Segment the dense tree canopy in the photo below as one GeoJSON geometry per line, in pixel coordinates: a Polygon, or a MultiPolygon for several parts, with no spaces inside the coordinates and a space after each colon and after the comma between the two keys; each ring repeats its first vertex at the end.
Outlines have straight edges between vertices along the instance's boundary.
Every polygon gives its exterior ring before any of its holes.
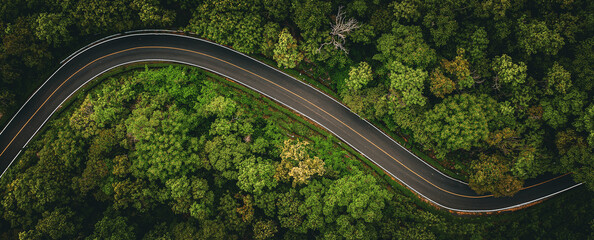
{"type": "MultiPolygon", "coordinates": [[[[407,140],[406,146],[434,156],[440,166],[469,181],[475,191],[500,196],[514,194],[525,180],[546,173],[558,174],[572,172],[575,180],[594,187],[592,151],[594,144],[594,4],[590,1],[458,1],[380,0],[368,1],[272,0],[226,1],[152,0],[85,0],[77,1],[0,1],[0,123],[4,123],[55,68],[60,60],[84,44],[113,33],[143,28],[168,28],[185,30],[242,52],[267,59],[334,95],[353,111],[407,140]],[[339,8],[345,19],[355,19],[360,27],[346,33],[343,44],[349,54],[322,44],[329,41],[339,8]]],[[[270,238],[392,238],[399,239],[535,238],[586,239],[583,225],[591,222],[590,192],[582,192],[574,199],[588,199],[578,204],[548,205],[552,209],[569,209],[544,213],[541,209],[514,219],[520,222],[502,221],[497,224],[465,224],[419,209],[397,191],[384,192],[383,182],[369,176],[367,170],[324,137],[312,136],[310,129],[259,105],[260,99],[246,99],[212,82],[199,72],[167,68],[156,71],[145,71],[110,80],[79,99],[28,148],[1,181],[0,238],[75,239],[111,239],[270,238]],[[281,158],[287,135],[302,139],[289,142],[308,154],[306,158],[281,158]],[[323,204],[335,195],[351,196],[333,200],[331,207],[323,204]]]]}

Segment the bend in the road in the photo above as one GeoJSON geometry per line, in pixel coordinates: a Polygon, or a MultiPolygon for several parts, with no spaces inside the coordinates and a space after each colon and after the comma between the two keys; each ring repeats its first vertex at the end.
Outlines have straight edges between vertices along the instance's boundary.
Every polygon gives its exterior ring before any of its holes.
{"type": "Polygon", "coordinates": [[[499,211],[523,206],[581,185],[572,182],[566,175],[554,180],[530,185],[513,198],[494,198],[488,195],[477,195],[463,182],[443,174],[410,152],[367,121],[359,117],[339,102],[320,91],[274,68],[236,51],[207,41],[182,35],[168,34],[142,33],[115,37],[96,44],[77,53],[71,57],[30,97],[0,134],[0,146],[5,146],[0,154],[0,161],[5,171],[31,139],[64,101],[86,83],[107,71],[116,67],[134,62],[155,61],[174,62],[199,67],[224,76],[242,84],[288,107],[322,126],[384,170],[410,189],[435,204],[446,209],[463,212],[488,212],[499,211]],[[18,132],[11,135],[5,132],[11,125],[20,125],[23,118],[27,122],[21,126],[18,132]],[[60,83],[62,75],[61,70],[71,75],[60,83]],[[15,155],[6,166],[8,155],[15,155]],[[16,139],[20,147],[15,148],[12,144],[16,139]],[[20,136],[22,130],[27,130],[26,136],[20,136]],[[36,115],[41,110],[44,119],[36,115]],[[35,126],[29,126],[29,121],[33,121],[35,126]],[[43,96],[46,91],[52,92],[47,96],[43,96]],[[27,141],[23,144],[23,138],[28,137],[27,141]],[[28,128],[36,128],[33,133],[28,128]],[[72,82],[63,85],[72,78],[72,82]],[[12,122],[18,117],[20,121],[12,122]],[[9,149],[9,154],[3,155],[9,149]],[[48,101],[50,106],[45,106],[48,101]]]}

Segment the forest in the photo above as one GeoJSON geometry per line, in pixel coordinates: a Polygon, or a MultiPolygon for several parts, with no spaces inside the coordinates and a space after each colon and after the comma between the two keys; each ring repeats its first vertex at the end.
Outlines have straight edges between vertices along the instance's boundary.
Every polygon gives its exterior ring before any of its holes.
{"type": "Polygon", "coordinates": [[[180,29],[262,59],[292,74],[302,74],[310,83],[338,98],[359,115],[402,139],[452,176],[469,182],[476,192],[504,196],[516,194],[525,180],[546,173],[571,173],[576,182],[584,182],[586,187],[518,213],[469,220],[446,216],[423,207],[415,198],[385,184],[350,153],[342,153],[328,135],[310,139],[305,126],[288,121],[287,126],[275,126],[275,121],[265,104],[251,104],[245,100],[249,93],[230,95],[220,82],[195,70],[172,68],[134,72],[107,80],[63,113],[30,145],[13,168],[0,180],[2,195],[2,239],[141,238],[259,238],[385,238],[410,239],[455,238],[545,238],[586,239],[594,226],[592,193],[594,180],[594,2],[583,0],[552,0],[486,1],[470,0],[426,1],[414,0],[392,1],[249,0],[245,1],[133,0],[84,0],[80,1],[0,0],[0,124],[5,124],[32,92],[58,67],[59,60],[87,43],[113,33],[144,28],[180,29]],[[559,235],[549,236],[544,231],[554,228],[559,235]],[[142,79],[155,82],[151,85],[142,84],[142,79]],[[170,158],[166,163],[153,160],[170,158]]]}
{"type": "Polygon", "coordinates": [[[341,148],[331,134],[325,134],[283,107],[271,107],[272,103],[259,95],[219,77],[191,68],[170,66],[159,68],[125,72],[105,80],[85,94],[81,94],[56,116],[0,180],[0,230],[2,239],[303,239],[317,238],[340,239],[477,239],[525,237],[538,233],[545,238],[555,228],[554,238],[583,239],[590,231],[590,214],[594,209],[591,192],[574,192],[553,202],[508,215],[467,219],[440,212],[406,194],[406,190],[394,188],[347,149],[341,148]]]}

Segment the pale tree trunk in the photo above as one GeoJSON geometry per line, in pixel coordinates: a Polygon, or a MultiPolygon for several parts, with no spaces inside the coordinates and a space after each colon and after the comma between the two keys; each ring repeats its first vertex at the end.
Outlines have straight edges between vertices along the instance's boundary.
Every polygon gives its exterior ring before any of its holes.
{"type": "Polygon", "coordinates": [[[318,53],[326,45],[334,45],[335,49],[339,49],[343,51],[348,54],[348,50],[344,46],[347,35],[352,31],[360,27],[360,26],[356,20],[352,18],[345,22],[344,13],[342,10],[342,6],[338,8],[338,12],[335,19],[335,23],[331,25],[331,33],[330,31],[331,38],[330,42],[323,43],[318,50],[318,53]]]}

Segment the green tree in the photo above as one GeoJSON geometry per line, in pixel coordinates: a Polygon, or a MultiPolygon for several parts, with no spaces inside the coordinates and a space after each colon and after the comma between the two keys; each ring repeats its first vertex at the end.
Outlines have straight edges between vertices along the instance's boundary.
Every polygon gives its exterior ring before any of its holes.
{"type": "Polygon", "coordinates": [[[85,239],[92,240],[104,239],[109,240],[119,240],[136,239],[134,232],[134,227],[129,224],[127,218],[122,216],[117,216],[113,217],[109,216],[104,216],[101,220],[96,223],[93,234],[85,239]]]}
{"type": "Polygon", "coordinates": [[[589,145],[594,146],[594,104],[591,104],[584,112],[582,116],[574,123],[577,129],[580,130],[585,131],[588,136],[587,140],[588,140],[589,145]]]}
{"type": "Polygon", "coordinates": [[[559,33],[553,30],[549,29],[545,22],[534,20],[527,20],[525,16],[519,18],[517,24],[518,28],[517,31],[518,45],[528,56],[540,52],[549,55],[556,55],[565,44],[564,39],[559,33]]]}
{"type": "Polygon", "coordinates": [[[585,93],[574,88],[570,91],[563,95],[557,95],[550,99],[543,98],[540,103],[542,107],[543,111],[542,117],[552,128],[558,129],[565,125],[569,120],[570,116],[579,116],[583,113],[583,109],[587,96],[585,93]]]}
{"type": "Polygon", "coordinates": [[[80,227],[77,227],[73,221],[73,218],[75,214],[71,209],[67,208],[59,208],[61,209],[56,209],[51,212],[47,211],[42,214],[42,218],[38,222],[34,230],[30,230],[19,234],[19,239],[62,239],[75,236],[75,234],[80,227]]]}
{"type": "Polygon", "coordinates": [[[570,130],[557,133],[556,140],[557,148],[561,156],[560,161],[563,167],[568,171],[572,172],[576,182],[584,182],[587,187],[591,190],[594,190],[594,160],[594,152],[592,146],[587,143],[584,138],[578,135],[575,131],[570,129],[570,130]]]}
{"type": "Polygon", "coordinates": [[[73,38],[68,28],[73,24],[72,19],[57,13],[41,13],[36,20],[36,24],[35,33],[38,38],[56,47],[60,46],[60,45],[69,43],[73,38]]]}
{"type": "Polygon", "coordinates": [[[279,40],[280,32],[280,25],[274,22],[269,22],[264,25],[263,30],[263,40],[260,51],[262,54],[270,58],[274,56],[274,50],[279,40]]]}
{"type": "Polygon", "coordinates": [[[284,0],[262,0],[262,3],[267,12],[268,17],[272,19],[276,20],[276,22],[280,22],[286,19],[290,13],[290,9],[291,5],[290,1],[284,0]]]}
{"type": "Polygon", "coordinates": [[[163,103],[158,100],[146,96],[141,100],[136,109],[132,111],[131,117],[126,120],[127,134],[135,141],[136,157],[133,161],[133,171],[136,176],[147,176],[151,179],[158,179],[165,180],[172,176],[179,174],[188,173],[205,166],[198,156],[199,150],[198,139],[191,136],[190,131],[196,127],[196,117],[187,114],[176,105],[172,105],[164,109],[160,109],[159,105],[163,103]]]}
{"type": "Polygon", "coordinates": [[[158,0],[134,0],[131,4],[132,8],[138,11],[139,18],[145,25],[150,26],[167,26],[171,25],[174,21],[176,15],[174,11],[170,10],[165,10],[160,7],[158,0]]]}
{"type": "Polygon", "coordinates": [[[6,113],[8,109],[10,109],[13,105],[15,101],[14,100],[14,94],[9,91],[5,89],[0,89],[0,118],[6,113]]]}
{"type": "Polygon", "coordinates": [[[576,55],[572,62],[570,71],[574,74],[574,83],[578,88],[586,90],[592,90],[594,87],[594,69],[590,66],[594,66],[594,36],[579,43],[575,48],[576,55]]]}
{"type": "Polygon", "coordinates": [[[292,3],[293,20],[297,26],[302,32],[304,36],[314,36],[325,23],[327,23],[327,17],[331,10],[331,4],[330,2],[315,0],[299,0],[292,3]]]}
{"type": "Polygon", "coordinates": [[[491,17],[496,20],[500,19],[505,18],[506,14],[513,6],[512,2],[508,1],[488,0],[486,1],[481,1],[477,2],[477,7],[476,5],[475,11],[479,17],[491,17]]]}
{"type": "Polygon", "coordinates": [[[451,12],[443,8],[439,13],[434,13],[425,15],[423,22],[424,26],[428,28],[435,44],[438,47],[447,45],[448,41],[456,32],[458,28],[458,24],[454,18],[454,14],[451,12]]]}
{"type": "Polygon", "coordinates": [[[233,46],[238,51],[250,54],[258,51],[262,41],[262,36],[264,21],[259,13],[261,10],[261,5],[256,3],[259,1],[243,1],[239,2],[231,0],[217,1],[219,0],[209,0],[201,3],[195,12],[186,29],[196,33],[201,36],[221,44],[233,46]]]}
{"type": "Polygon", "coordinates": [[[194,218],[202,220],[207,219],[211,212],[210,208],[213,204],[214,198],[213,192],[209,191],[209,187],[207,181],[196,177],[189,178],[183,176],[175,179],[169,179],[165,184],[167,190],[165,197],[171,201],[170,204],[174,213],[183,214],[189,214],[194,218]]]}
{"type": "Polygon", "coordinates": [[[6,84],[14,84],[12,83],[24,84],[27,77],[32,77],[30,71],[43,71],[47,61],[52,60],[52,53],[48,49],[48,43],[36,41],[37,38],[34,33],[34,27],[31,23],[36,21],[31,17],[19,17],[9,26],[6,27],[0,36],[2,40],[2,51],[0,55],[0,72],[2,75],[1,81],[6,84]]]}
{"type": "Polygon", "coordinates": [[[76,9],[73,13],[77,24],[81,32],[86,35],[91,34],[114,32],[120,32],[132,28],[133,24],[133,18],[131,14],[132,12],[126,1],[118,0],[109,2],[97,0],[84,0],[76,3],[76,9]]]}
{"type": "Polygon", "coordinates": [[[258,159],[251,158],[242,162],[239,168],[239,173],[238,180],[237,184],[239,188],[245,191],[258,195],[262,194],[264,190],[270,190],[277,186],[277,182],[274,177],[275,173],[275,166],[269,161],[258,158],[258,159]]]}
{"type": "Polygon", "coordinates": [[[522,61],[517,64],[512,62],[512,58],[504,54],[495,58],[492,63],[492,68],[496,75],[495,80],[495,86],[498,90],[501,84],[502,85],[512,86],[510,87],[516,88],[522,85],[526,81],[527,73],[527,67],[522,61]]]}
{"type": "MultiPolygon", "coordinates": [[[[359,224],[350,221],[355,220],[362,220],[368,223],[379,221],[383,216],[383,210],[391,196],[389,192],[378,185],[374,177],[360,172],[356,172],[352,175],[346,176],[335,181],[329,186],[324,198],[324,203],[323,212],[326,217],[326,222],[335,222],[339,227],[343,224],[348,225],[353,225],[360,228],[359,224]]],[[[344,238],[349,235],[343,235],[344,238]]],[[[349,226],[342,226],[343,228],[349,226]]]]}
{"type": "Polygon", "coordinates": [[[364,118],[369,119],[380,119],[387,114],[388,108],[388,101],[386,97],[388,93],[382,85],[377,87],[364,89],[358,92],[350,92],[346,93],[343,97],[343,101],[351,110],[364,118]]]}
{"type": "Polygon", "coordinates": [[[278,231],[277,227],[275,222],[271,220],[266,220],[268,221],[258,221],[253,225],[254,239],[266,239],[273,238],[278,231]]]}
{"type": "Polygon", "coordinates": [[[473,162],[471,166],[473,171],[470,176],[469,181],[470,187],[478,193],[482,194],[490,192],[496,197],[503,196],[512,196],[520,190],[524,182],[513,177],[509,172],[509,164],[505,162],[501,156],[495,155],[481,155],[480,160],[473,162]]]}
{"type": "Polygon", "coordinates": [[[412,105],[414,104],[422,106],[426,104],[426,99],[423,95],[424,86],[428,76],[427,72],[420,69],[415,69],[405,66],[399,62],[395,61],[387,66],[390,72],[389,79],[390,77],[390,88],[405,105],[412,105]]]}
{"type": "Polygon", "coordinates": [[[232,116],[237,110],[237,105],[232,99],[226,98],[222,96],[217,96],[208,103],[209,104],[204,105],[202,109],[199,109],[199,112],[204,112],[208,115],[215,115],[223,118],[232,116]]]}
{"type": "Polygon", "coordinates": [[[290,188],[289,190],[282,193],[277,197],[276,205],[278,210],[277,215],[279,222],[280,226],[293,231],[300,232],[300,228],[302,227],[303,217],[304,219],[303,213],[299,209],[303,202],[299,197],[298,192],[294,188],[290,188]]]}
{"type": "Polygon", "coordinates": [[[393,9],[393,13],[397,20],[404,21],[410,21],[415,22],[421,15],[421,10],[422,2],[417,0],[406,0],[404,1],[393,1],[390,5],[393,9]]]}
{"type": "Polygon", "coordinates": [[[112,205],[115,210],[124,210],[132,208],[140,212],[147,212],[151,210],[155,205],[156,196],[155,189],[150,189],[149,184],[146,180],[142,179],[130,180],[132,179],[125,179],[125,180],[112,183],[114,193],[113,196],[113,203],[112,205]]]}
{"type": "Polygon", "coordinates": [[[441,103],[435,105],[433,109],[424,114],[424,119],[422,123],[423,129],[421,133],[415,133],[415,137],[429,148],[433,146],[438,157],[442,158],[448,153],[452,151],[461,149],[468,150],[472,147],[478,146],[481,141],[487,139],[489,132],[489,121],[495,117],[493,109],[495,104],[495,101],[484,95],[478,97],[467,94],[461,94],[448,97],[441,103]]]}
{"type": "Polygon", "coordinates": [[[436,52],[424,41],[421,29],[415,26],[411,26],[395,25],[391,34],[383,34],[377,41],[377,48],[380,53],[374,55],[373,59],[388,63],[395,61],[400,62],[407,66],[425,69],[433,64],[437,59],[436,52]]]}
{"type": "Polygon", "coordinates": [[[373,79],[372,70],[369,64],[365,62],[361,62],[355,67],[351,67],[349,74],[349,78],[345,82],[346,87],[351,91],[358,91],[366,85],[373,79]]]}
{"type": "Polygon", "coordinates": [[[245,143],[241,142],[240,138],[233,134],[227,134],[229,135],[217,136],[206,142],[204,146],[204,151],[212,168],[220,172],[223,177],[230,179],[237,180],[239,175],[239,170],[238,170],[243,162],[250,158],[249,151],[249,146],[245,143]]]}
{"type": "Polygon", "coordinates": [[[552,96],[553,92],[553,88],[557,92],[564,94],[566,93],[568,89],[572,86],[571,77],[571,73],[563,68],[564,67],[555,62],[551,68],[549,69],[545,78],[546,86],[546,93],[552,96]]]}
{"type": "Polygon", "coordinates": [[[323,181],[314,180],[309,184],[298,192],[304,197],[303,203],[299,207],[299,212],[304,215],[303,220],[301,227],[303,231],[312,230],[323,230],[327,227],[327,223],[323,212],[324,204],[324,197],[326,193],[328,188],[327,181],[321,180],[323,181]]]}
{"type": "Polygon", "coordinates": [[[463,48],[468,50],[468,52],[470,61],[476,64],[481,60],[486,59],[487,51],[488,46],[490,42],[487,32],[484,27],[478,27],[472,34],[469,41],[468,45],[463,48]]]}
{"type": "Polygon", "coordinates": [[[303,54],[299,52],[296,41],[285,27],[280,33],[278,42],[273,52],[274,52],[273,58],[277,62],[279,67],[290,68],[294,68],[300,63],[303,58],[303,54]]]}

